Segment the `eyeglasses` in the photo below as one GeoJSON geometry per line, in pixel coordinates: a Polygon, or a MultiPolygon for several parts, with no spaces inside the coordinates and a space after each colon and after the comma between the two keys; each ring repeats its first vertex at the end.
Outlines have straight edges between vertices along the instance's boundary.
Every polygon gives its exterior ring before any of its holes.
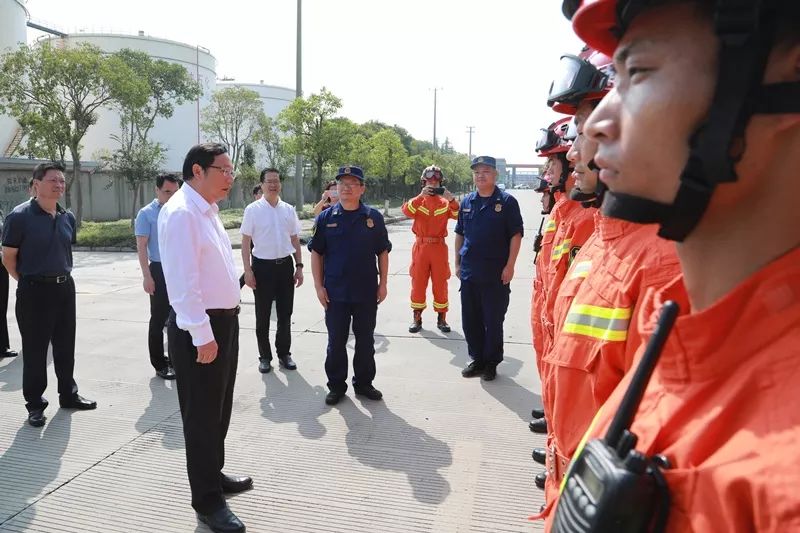
{"type": "Polygon", "coordinates": [[[232,169],[222,167],[213,165],[209,165],[208,168],[214,168],[219,170],[226,176],[228,176],[235,179],[236,175],[236,172],[232,169]]]}

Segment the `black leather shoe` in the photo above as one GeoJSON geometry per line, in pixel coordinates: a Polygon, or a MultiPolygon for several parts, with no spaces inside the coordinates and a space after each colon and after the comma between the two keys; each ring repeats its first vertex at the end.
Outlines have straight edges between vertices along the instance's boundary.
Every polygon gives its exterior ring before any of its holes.
{"type": "Polygon", "coordinates": [[[545,418],[539,418],[532,420],[529,424],[529,428],[532,432],[540,434],[546,434],[548,430],[547,423],[545,418]]]}
{"type": "Polygon", "coordinates": [[[534,408],[533,410],[532,408],[531,414],[532,418],[536,419],[537,418],[544,418],[545,414],[543,409],[534,408]]]}
{"type": "Polygon", "coordinates": [[[544,490],[545,486],[545,482],[547,477],[547,471],[543,471],[541,472],[535,476],[535,485],[540,489],[544,490]]]}
{"type": "Polygon", "coordinates": [[[214,533],[242,533],[246,531],[245,526],[229,508],[226,506],[211,514],[205,515],[197,513],[198,519],[209,527],[214,533]]]}
{"type": "Polygon", "coordinates": [[[354,387],[355,393],[358,396],[364,396],[371,400],[378,401],[382,399],[382,393],[372,385],[365,387],[354,387]]]}
{"type": "Polygon", "coordinates": [[[498,365],[486,365],[482,378],[485,381],[492,381],[497,377],[496,366],[498,365]]]}
{"type": "Polygon", "coordinates": [[[288,370],[296,370],[297,366],[290,354],[285,357],[279,357],[279,364],[284,368],[288,370]]]}
{"type": "Polygon", "coordinates": [[[272,368],[271,361],[263,359],[260,359],[259,364],[259,372],[260,372],[264,374],[271,372],[272,368]]]}
{"type": "Polygon", "coordinates": [[[173,368],[169,366],[156,371],[156,375],[161,378],[165,380],[172,380],[176,379],[176,375],[173,368]]]}
{"type": "Polygon", "coordinates": [[[92,410],[97,408],[97,402],[89,400],[76,393],[67,398],[60,398],[59,401],[60,407],[82,410],[92,410]]]}
{"type": "Polygon", "coordinates": [[[485,364],[473,360],[461,372],[462,376],[467,378],[481,376],[484,372],[485,368],[485,364]]]}
{"type": "Polygon", "coordinates": [[[532,459],[536,462],[543,465],[546,463],[546,450],[543,448],[537,448],[539,447],[533,449],[532,454],[532,459]]]}
{"type": "Polygon", "coordinates": [[[326,395],[325,402],[328,405],[334,405],[338,404],[345,395],[345,391],[328,391],[330,392],[326,395]]]}
{"type": "Polygon", "coordinates": [[[28,421],[31,426],[36,427],[42,427],[45,423],[46,418],[44,415],[44,411],[49,404],[45,401],[42,406],[35,410],[29,411],[28,417],[28,421]]]}
{"type": "Polygon", "coordinates": [[[251,489],[253,486],[252,478],[248,476],[231,476],[222,474],[221,479],[221,485],[223,493],[229,494],[242,492],[251,489]]]}
{"type": "Polygon", "coordinates": [[[18,352],[8,349],[4,350],[6,351],[0,351],[0,358],[9,358],[18,356],[18,352]]]}

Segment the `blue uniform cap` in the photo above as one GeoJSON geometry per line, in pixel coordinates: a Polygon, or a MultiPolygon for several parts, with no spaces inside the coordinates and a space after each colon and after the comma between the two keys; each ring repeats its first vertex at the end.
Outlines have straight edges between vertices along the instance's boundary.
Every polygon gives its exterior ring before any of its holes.
{"type": "Polygon", "coordinates": [[[485,165],[489,166],[494,169],[496,169],[496,158],[489,156],[478,156],[472,159],[470,168],[474,169],[478,165],[485,165]]]}
{"type": "Polygon", "coordinates": [[[338,168],[338,172],[335,178],[337,180],[345,176],[351,176],[357,178],[363,183],[365,179],[364,176],[363,171],[360,167],[356,166],[343,166],[338,168]]]}

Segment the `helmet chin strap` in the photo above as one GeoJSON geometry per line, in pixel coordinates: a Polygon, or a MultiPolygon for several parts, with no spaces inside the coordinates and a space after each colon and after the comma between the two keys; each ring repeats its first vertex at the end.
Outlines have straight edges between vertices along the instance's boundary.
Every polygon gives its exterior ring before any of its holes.
{"type": "MultiPolygon", "coordinates": [[[[674,202],[667,204],[628,194],[608,192],[602,204],[602,212],[606,215],[636,223],[659,223],[659,236],[676,241],[683,241],[695,228],[703,217],[718,184],[737,181],[735,166],[745,150],[744,136],[747,125],[754,114],[800,113],[800,83],[794,82],[762,85],[767,61],[774,44],[776,13],[768,2],[762,2],[755,10],[751,3],[734,0],[717,0],[714,17],[715,31],[720,43],[719,64],[715,93],[705,121],[691,137],[689,158],[680,178],[680,184],[674,202]]],[[[629,22],[642,2],[624,2],[621,20],[629,22]]]]}

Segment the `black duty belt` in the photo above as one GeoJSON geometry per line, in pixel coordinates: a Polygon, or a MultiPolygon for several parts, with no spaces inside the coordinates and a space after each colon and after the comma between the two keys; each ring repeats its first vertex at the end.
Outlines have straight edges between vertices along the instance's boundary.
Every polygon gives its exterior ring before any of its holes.
{"type": "Polygon", "coordinates": [[[42,283],[62,284],[71,279],[71,274],[65,274],[63,275],[27,275],[22,277],[22,280],[27,282],[42,283]]]}
{"type": "Polygon", "coordinates": [[[206,314],[211,317],[230,317],[237,316],[240,311],[240,306],[236,306],[235,308],[227,309],[207,309],[206,314]]]}
{"type": "Polygon", "coordinates": [[[292,257],[288,256],[282,258],[276,259],[263,259],[253,256],[253,261],[254,263],[258,262],[270,264],[274,264],[278,265],[291,261],[292,257]]]}

